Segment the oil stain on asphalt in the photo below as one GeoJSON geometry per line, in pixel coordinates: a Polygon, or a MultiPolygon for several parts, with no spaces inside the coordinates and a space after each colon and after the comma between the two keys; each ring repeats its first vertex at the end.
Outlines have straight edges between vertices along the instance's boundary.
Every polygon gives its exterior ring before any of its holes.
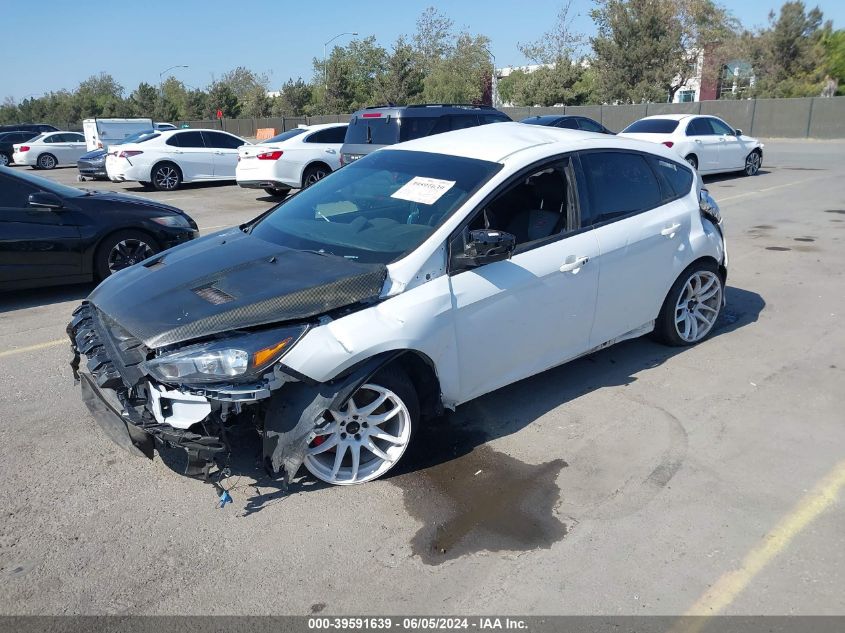
{"type": "Polygon", "coordinates": [[[424,428],[415,440],[414,452],[401,474],[390,480],[403,490],[405,509],[424,524],[411,540],[412,551],[426,564],[435,565],[475,552],[524,551],[549,548],[567,534],[567,526],[557,518],[554,511],[561,501],[557,477],[568,463],[558,459],[535,465],[524,463],[485,444],[483,433],[466,430],[459,432],[447,422],[438,421],[430,423],[442,429],[424,428]]]}

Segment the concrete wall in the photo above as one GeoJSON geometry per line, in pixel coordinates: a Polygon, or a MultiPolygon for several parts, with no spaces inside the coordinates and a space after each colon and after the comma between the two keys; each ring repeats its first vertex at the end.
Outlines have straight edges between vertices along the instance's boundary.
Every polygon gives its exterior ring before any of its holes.
{"type": "MultiPolygon", "coordinates": [[[[767,138],[845,138],[845,97],[823,98],[822,97],[790,99],[721,100],[681,103],[662,103],[549,107],[517,107],[500,109],[516,121],[532,116],[550,114],[570,114],[590,117],[613,131],[619,131],[637,119],[647,116],[675,113],[713,115],[721,117],[733,127],[742,129],[745,134],[767,138]]],[[[283,117],[252,119],[234,119],[177,122],[177,124],[187,123],[190,127],[223,129],[241,137],[253,137],[257,128],[274,128],[279,131],[291,129],[300,124],[313,124],[349,121],[350,114],[303,117],[283,117]]]]}

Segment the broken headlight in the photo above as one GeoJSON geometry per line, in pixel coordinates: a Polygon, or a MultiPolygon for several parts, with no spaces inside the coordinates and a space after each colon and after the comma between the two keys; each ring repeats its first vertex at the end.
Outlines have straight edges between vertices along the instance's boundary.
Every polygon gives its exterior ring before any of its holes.
{"type": "Polygon", "coordinates": [[[710,195],[706,188],[701,188],[699,192],[699,207],[702,214],[712,220],[717,224],[721,222],[721,215],[719,207],[715,200],[710,195]]]}
{"type": "Polygon", "coordinates": [[[279,360],[305,333],[307,326],[296,326],[243,334],[194,345],[161,355],[144,363],[143,370],[160,382],[186,384],[232,382],[241,382],[252,379],[279,360]]]}

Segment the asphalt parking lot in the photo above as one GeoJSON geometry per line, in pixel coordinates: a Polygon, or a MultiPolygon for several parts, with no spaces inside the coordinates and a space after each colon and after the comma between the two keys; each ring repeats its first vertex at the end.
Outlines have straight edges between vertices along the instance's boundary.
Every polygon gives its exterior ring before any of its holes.
{"type": "MultiPolygon", "coordinates": [[[[693,349],[666,349],[645,338],[628,342],[482,397],[421,430],[399,473],[363,486],[331,488],[305,478],[284,495],[248,457],[235,467],[231,505],[219,510],[211,486],[179,475],[158,457],[152,462],[129,456],[103,435],[88,414],[73,383],[64,331],[71,312],[91,285],[0,294],[0,612],[7,614],[635,614],[845,614],[845,406],[845,248],[845,142],[767,141],[763,171],[756,177],[720,176],[705,179],[726,220],[730,262],[726,311],[714,336],[693,349]]],[[[146,195],[189,211],[204,233],[247,220],[273,204],[263,193],[229,185],[190,185],[175,193],[147,192],[132,184],[94,182],[80,185],[146,195]]],[[[66,168],[43,174],[74,185],[76,169],[66,168]]]]}

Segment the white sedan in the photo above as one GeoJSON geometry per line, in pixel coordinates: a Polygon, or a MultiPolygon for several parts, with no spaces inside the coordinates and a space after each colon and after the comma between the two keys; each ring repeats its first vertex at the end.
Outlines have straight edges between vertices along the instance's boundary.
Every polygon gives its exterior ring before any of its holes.
{"type": "Polygon", "coordinates": [[[13,163],[20,165],[29,165],[37,169],[49,170],[61,165],[76,164],[80,157],[87,152],[85,138],[81,133],[61,131],[43,133],[23,143],[13,145],[13,163]]]}
{"type": "Polygon", "coordinates": [[[340,167],[340,151],[348,126],[347,122],[304,126],[289,130],[256,145],[249,145],[239,148],[239,160],[236,172],[237,182],[241,187],[263,189],[270,195],[283,198],[294,188],[306,188],[340,167]]]}
{"type": "Polygon", "coordinates": [[[238,147],[248,144],[244,139],[219,130],[197,129],[181,129],[176,130],[152,132],[132,143],[123,144],[110,150],[106,158],[106,168],[109,179],[116,182],[137,181],[146,186],[165,191],[175,190],[183,183],[207,181],[234,180],[238,157],[238,147]]]}
{"type": "Polygon", "coordinates": [[[620,132],[620,136],[660,143],[675,150],[683,158],[702,174],[742,171],[749,176],[756,175],[762,164],[764,145],[757,139],[743,135],[742,130],[734,128],[718,117],[683,114],[670,115],[648,116],[633,123],[620,132]]]}

